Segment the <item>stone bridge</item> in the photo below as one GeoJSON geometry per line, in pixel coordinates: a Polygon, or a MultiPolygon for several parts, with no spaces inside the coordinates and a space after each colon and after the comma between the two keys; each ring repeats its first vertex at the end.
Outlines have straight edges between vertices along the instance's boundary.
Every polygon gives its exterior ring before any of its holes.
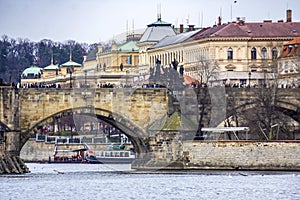
{"type": "MultiPolygon", "coordinates": [[[[97,88],[61,89],[47,88],[38,88],[16,89],[9,87],[0,87],[0,122],[2,128],[0,138],[0,157],[8,157],[11,161],[17,165],[13,171],[21,171],[23,164],[17,164],[20,160],[18,157],[21,149],[35,129],[40,125],[51,121],[53,117],[58,116],[62,113],[90,115],[103,120],[122,130],[131,140],[137,152],[141,155],[157,150],[152,146],[157,146],[156,139],[162,136],[157,133],[161,132],[176,133],[182,131],[189,135],[192,140],[198,129],[199,114],[203,105],[209,110],[202,116],[205,126],[214,127],[232,115],[232,110],[240,110],[253,109],[258,89],[222,88],[203,88],[197,89],[187,88],[182,91],[172,91],[165,88],[138,89],[128,88],[107,88],[103,89],[97,88]],[[169,121],[175,113],[179,113],[178,117],[169,121]]],[[[280,89],[276,95],[278,96],[277,110],[283,112],[299,123],[300,103],[300,89],[280,89]]]]}

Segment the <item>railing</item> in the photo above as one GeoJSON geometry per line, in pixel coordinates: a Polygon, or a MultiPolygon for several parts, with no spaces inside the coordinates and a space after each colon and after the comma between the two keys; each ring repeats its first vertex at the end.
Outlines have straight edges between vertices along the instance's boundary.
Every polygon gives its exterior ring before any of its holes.
{"type": "Polygon", "coordinates": [[[82,144],[86,143],[95,144],[102,144],[113,142],[108,139],[109,138],[97,137],[75,137],[57,136],[52,136],[35,134],[31,136],[30,139],[35,140],[38,142],[52,143],[61,144],[82,144]]]}

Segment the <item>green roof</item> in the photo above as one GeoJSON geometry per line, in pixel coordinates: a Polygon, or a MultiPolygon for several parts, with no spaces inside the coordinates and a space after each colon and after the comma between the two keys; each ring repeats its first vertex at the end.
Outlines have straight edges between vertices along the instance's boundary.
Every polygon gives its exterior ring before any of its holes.
{"type": "Polygon", "coordinates": [[[153,23],[148,25],[148,27],[155,26],[171,26],[171,23],[170,23],[163,21],[159,18],[156,22],[153,23]]]}
{"type": "Polygon", "coordinates": [[[51,65],[44,67],[44,70],[57,70],[59,68],[58,65],[51,64],[51,65]]]}
{"type": "Polygon", "coordinates": [[[23,71],[22,75],[28,76],[28,74],[39,75],[41,72],[42,70],[43,69],[36,66],[32,66],[28,68],[27,68],[23,71]]]}
{"type": "Polygon", "coordinates": [[[138,52],[139,49],[138,48],[136,45],[137,42],[135,41],[129,41],[125,43],[117,46],[117,49],[122,52],[138,52]]]}
{"type": "Polygon", "coordinates": [[[66,67],[72,66],[75,67],[81,67],[82,65],[78,63],[74,62],[71,60],[65,63],[61,64],[61,66],[66,67]]]}

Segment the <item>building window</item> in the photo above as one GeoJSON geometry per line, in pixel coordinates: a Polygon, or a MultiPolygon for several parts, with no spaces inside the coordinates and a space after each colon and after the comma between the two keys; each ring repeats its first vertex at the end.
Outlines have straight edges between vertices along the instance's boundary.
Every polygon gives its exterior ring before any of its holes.
{"type": "Polygon", "coordinates": [[[262,49],[262,59],[267,59],[267,50],[264,46],[262,49]]]}
{"type": "Polygon", "coordinates": [[[289,63],[287,62],[285,62],[284,66],[284,70],[287,74],[288,70],[289,66],[288,67],[289,63]]]}
{"type": "Polygon", "coordinates": [[[232,60],[233,58],[233,51],[231,47],[229,48],[228,49],[228,60],[232,60]]]}
{"type": "Polygon", "coordinates": [[[127,64],[132,64],[132,55],[129,55],[127,60],[127,64]]]}
{"type": "Polygon", "coordinates": [[[277,59],[278,55],[278,51],[277,48],[274,47],[272,50],[272,59],[277,59]]]}
{"type": "Polygon", "coordinates": [[[294,72],[294,63],[292,62],[290,62],[290,72],[294,72]]]}
{"type": "Polygon", "coordinates": [[[288,53],[291,53],[293,45],[292,47],[292,45],[288,45],[288,53]]]}
{"type": "Polygon", "coordinates": [[[252,60],[256,60],[257,58],[257,54],[256,49],[254,46],[251,50],[251,58],[252,60]]]}

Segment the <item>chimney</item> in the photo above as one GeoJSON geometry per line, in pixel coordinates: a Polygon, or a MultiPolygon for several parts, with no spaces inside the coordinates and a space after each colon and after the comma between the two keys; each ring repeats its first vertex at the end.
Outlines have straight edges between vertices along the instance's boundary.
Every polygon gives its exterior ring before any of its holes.
{"type": "Polygon", "coordinates": [[[216,25],[220,26],[222,22],[221,21],[221,17],[219,15],[218,20],[218,24],[216,25]]]}
{"type": "Polygon", "coordinates": [[[194,25],[188,25],[189,27],[189,31],[194,31],[194,25]]]}
{"type": "Polygon", "coordinates": [[[180,33],[183,33],[184,28],[182,23],[181,25],[180,23],[180,33]]]}
{"type": "Polygon", "coordinates": [[[286,22],[292,22],[292,10],[290,9],[289,8],[286,12],[286,22]]]}

